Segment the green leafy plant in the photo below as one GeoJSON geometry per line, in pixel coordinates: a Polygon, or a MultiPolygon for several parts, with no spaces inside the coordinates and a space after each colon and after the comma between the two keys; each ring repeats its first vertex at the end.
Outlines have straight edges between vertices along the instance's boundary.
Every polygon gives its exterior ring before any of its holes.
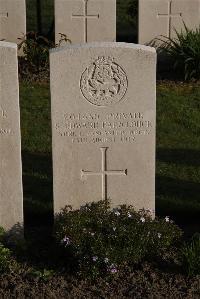
{"type": "Polygon", "coordinates": [[[67,43],[72,43],[65,34],[60,34],[60,39],[57,45],[47,38],[36,33],[31,31],[26,34],[21,41],[18,47],[20,51],[24,53],[19,59],[19,72],[22,78],[27,81],[49,81],[49,49],[62,46],[67,43]]]}
{"type": "Polygon", "coordinates": [[[19,45],[19,49],[22,49],[26,60],[29,61],[30,66],[37,72],[39,72],[41,68],[47,67],[49,54],[49,48],[53,47],[53,43],[45,37],[41,36],[34,32],[29,32],[24,37],[22,41],[19,45]]]}
{"type": "Polygon", "coordinates": [[[175,38],[164,38],[166,39],[161,47],[173,61],[173,66],[180,74],[184,74],[185,80],[189,80],[193,79],[198,80],[200,79],[200,26],[194,30],[188,28],[184,23],[184,29],[180,33],[175,29],[176,34],[175,38]]]}
{"type": "Polygon", "coordinates": [[[54,270],[50,270],[44,269],[40,271],[41,270],[35,270],[33,269],[29,271],[29,275],[32,277],[37,278],[39,280],[44,281],[46,282],[52,278],[55,273],[54,270]]]}
{"type": "Polygon", "coordinates": [[[0,228],[0,241],[1,243],[4,238],[5,236],[5,231],[1,226],[0,228]]]}
{"type": "Polygon", "coordinates": [[[0,273],[7,271],[9,269],[10,261],[10,250],[4,247],[3,243],[2,245],[2,241],[3,241],[5,236],[5,232],[3,228],[1,226],[0,229],[0,273]]]}
{"type": "Polygon", "coordinates": [[[0,273],[2,273],[8,271],[10,266],[10,261],[11,253],[9,249],[4,247],[1,243],[0,245],[0,273]]]}
{"type": "Polygon", "coordinates": [[[116,209],[111,209],[108,201],[101,201],[97,203],[87,204],[78,210],[72,211],[70,207],[66,207],[57,217],[55,225],[55,236],[63,251],[63,261],[65,261],[66,265],[70,263],[76,270],[79,269],[80,273],[86,273],[91,276],[95,276],[105,274],[113,274],[118,272],[121,266],[137,264],[143,260],[154,260],[162,258],[164,252],[169,251],[172,247],[180,238],[182,233],[180,229],[170,221],[168,217],[162,220],[156,219],[152,219],[150,212],[146,211],[135,212],[133,208],[123,205],[116,209]]]}
{"type": "Polygon", "coordinates": [[[189,244],[185,244],[182,250],[183,261],[183,265],[185,269],[189,276],[196,275],[200,275],[200,234],[195,234],[189,244]]]}
{"type": "Polygon", "coordinates": [[[54,47],[54,43],[46,38],[37,34],[38,33],[32,32],[28,32],[24,37],[19,45],[19,50],[23,51],[23,55],[24,56],[20,57],[19,64],[19,72],[23,79],[30,80],[35,80],[40,79],[41,76],[44,79],[49,77],[49,48],[50,48],[54,47]]]}

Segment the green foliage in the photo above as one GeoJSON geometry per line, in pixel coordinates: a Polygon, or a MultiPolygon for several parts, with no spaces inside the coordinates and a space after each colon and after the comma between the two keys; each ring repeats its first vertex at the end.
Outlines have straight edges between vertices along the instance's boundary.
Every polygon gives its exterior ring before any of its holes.
{"type": "Polygon", "coordinates": [[[189,276],[196,275],[200,275],[200,234],[195,234],[192,239],[190,243],[185,245],[182,250],[183,261],[183,265],[189,276]]]}
{"type": "Polygon", "coordinates": [[[33,32],[28,32],[22,41],[19,46],[19,49],[23,49],[24,55],[26,60],[29,61],[31,67],[35,69],[36,67],[35,71],[39,72],[41,68],[45,68],[48,64],[49,48],[53,47],[53,43],[46,38],[42,36],[39,36],[37,33],[33,32]]]}
{"type": "Polygon", "coordinates": [[[0,228],[0,242],[2,242],[4,238],[5,234],[5,230],[1,227],[0,228]]]}
{"type": "Polygon", "coordinates": [[[32,277],[37,278],[39,280],[46,282],[52,278],[55,273],[53,270],[50,270],[44,269],[40,271],[41,270],[37,270],[31,269],[33,270],[29,271],[29,275],[32,277]]]}
{"type": "Polygon", "coordinates": [[[179,71],[179,73],[184,75],[185,80],[189,80],[193,79],[198,80],[200,79],[200,26],[194,30],[192,29],[188,29],[184,23],[184,29],[180,33],[175,30],[176,34],[176,38],[167,38],[167,40],[164,44],[164,50],[172,59],[174,64],[174,68],[179,71]]]}
{"type": "Polygon", "coordinates": [[[41,72],[44,76],[44,72],[48,72],[46,76],[48,77],[49,63],[49,48],[53,47],[54,45],[51,41],[46,38],[42,36],[39,36],[37,33],[33,32],[28,32],[22,41],[19,46],[19,50],[23,50],[24,56],[22,56],[20,60],[19,71],[23,78],[31,78],[31,76],[37,77],[41,72]]]}
{"type": "Polygon", "coordinates": [[[60,34],[60,38],[59,43],[55,45],[52,41],[45,37],[37,34],[36,32],[28,32],[24,37],[19,46],[19,50],[23,51],[23,56],[19,60],[19,72],[22,78],[29,81],[49,81],[49,49],[52,48],[58,47],[66,43],[71,42],[65,34],[60,34]]]}
{"type": "Polygon", "coordinates": [[[2,273],[8,271],[10,266],[10,261],[11,253],[9,249],[4,247],[0,242],[0,273],[2,273]]]}
{"type": "Polygon", "coordinates": [[[163,254],[171,249],[174,244],[180,239],[182,232],[177,226],[171,223],[168,217],[163,220],[156,219],[152,220],[150,213],[145,211],[135,212],[132,207],[122,206],[116,209],[111,210],[108,202],[101,201],[97,203],[87,204],[79,210],[73,211],[67,206],[57,218],[55,228],[55,232],[56,238],[63,248],[64,258],[67,263],[71,262],[72,266],[79,269],[81,273],[87,273],[94,276],[106,273],[117,273],[123,264],[130,265],[137,264],[144,260],[151,260],[162,259],[163,254]]]}
{"type": "Polygon", "coordinates": [[[1,226],[0,228],[0,274],[4,273],[9,271],[11,264],[11,251],[3,245],[3,241],[5,240],[5,232],[3,228],[1,226]]]}

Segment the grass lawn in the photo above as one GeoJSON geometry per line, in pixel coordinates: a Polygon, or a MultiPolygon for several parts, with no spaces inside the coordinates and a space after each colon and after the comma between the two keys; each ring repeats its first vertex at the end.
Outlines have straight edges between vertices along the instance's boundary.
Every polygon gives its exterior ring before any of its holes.
{"type": "Polygon", "coordinates": [[[156,189],[157,193],[156,200],[156,204],[158,213],[164,215],[168,214],[173,216],[182,223],[193,225],[198,227],[198,216],[200,213],[200,167],[199,159],[200,153],[200,116],[199,112],[200,104],[200,89],[199,85],[185,84],[186,85],[164,84],[160,84],[158,87],[157,110],[157,154],[156,189]]]}
{"type": "MultiPolygon", "coordinates": [[[[196,84],[177,84],[169,83],[158,83],[157,94],[157,158],[156,181],[156,209],[158,215],[168,215],[173,217],[179,224],[183,224],[194,232],[199,230],[200,224],[197,217],[200,213],[200,120],[199,107],[200,109],[200,87],[196,84]]],[[[52,168],[51,145],[50,96],[49,85],[21,84],[20,89],[21,113],[22,140],[23,170],[25,213],[25,223],[30,225],[47,224],[51,223],[53,214],[52,168]]]]}

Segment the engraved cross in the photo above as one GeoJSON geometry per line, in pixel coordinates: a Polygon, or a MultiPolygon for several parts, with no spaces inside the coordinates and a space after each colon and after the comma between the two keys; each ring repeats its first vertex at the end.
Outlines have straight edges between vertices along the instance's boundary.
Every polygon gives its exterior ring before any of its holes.
{"type": "Polygon", "coordinates": [[[172,11],[172,2],[171,0],[168,4],[168,13],[166,14],[159,14],[156,16],[161,17],[166,17],[168,21],[168,28],[167,26],[168,35],[169,39],[171,36],[171,32],[172,18],[174,18],[181,17],[182,19],[182,13],[173,14],[172,11]]]}
{"type": "Polygon", "coordinates": [[[100,148],[102,157],[101,167],[101,171],[97,172],[96,172],[81,170],[81,177],[88,176],[101,176],[102,182],[102,200],[106,200],[107,198],[107,178],[108,176],[121,175],[126,176],[127,174],[127,169],[125,170],[108,170],[107,167],[107,153],[108,147],[102,147],[100,148]]]}
{"type": "Polygon", "coordinates": [[[84,30],[84,42],[87,43],[88,41],[88,19],[95,18],[95,19],[99,19],[99,14],[95,15],[89,15],[88,12],[88,1],[90,0],[83,0],[84,2],[84,13],[85,14],[79,15],[72,14],[72,18],[83,18],[85,23],[84,30]]]}

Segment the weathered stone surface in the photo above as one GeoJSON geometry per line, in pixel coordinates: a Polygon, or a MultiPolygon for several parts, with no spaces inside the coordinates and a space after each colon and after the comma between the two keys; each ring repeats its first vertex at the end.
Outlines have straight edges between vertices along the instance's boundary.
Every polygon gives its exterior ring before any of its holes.
{"type": "Polygon", "coordinates": [[[200,0],[139,0],[139,44],[146,44],[150,43],[153,39],[158,38],[164,38],[160,36],[172,37],[170,38],[176,37],[175,29],[179,32],[184,29],[184,22],[188,28],[193,29],[199,27],[200,21],[200,0]]]}
{"type": "Polygon", "coordinates": [[[80,46],[76,45],[58,49],[52,50],[50,55],[51,77],[53,148],[54,194],[54,205],[56,214],[66,205],[72,205],[75,209],[86,202],[97,201],[103,199],[111,199],[113,206],[124,203],[131,204],[137,209],[154,209],[155,201],[155,130],[156,110],[155,106],[156,98],[156,54],[153,48],[137,45],[121,43],[93,43],[80,46]]]}
{"type": "Polygon", "coordinates": [[[22,180],[21,157],[20,116],[19,111],[19,100],[18,77],[17,54],[17,45],[15,44],[4,42],[0,42],[0,226],[1,226],[8,230],[17,225],[23,225],[23,211],[22,180]]]}
{"type": "Polygon", "coordinates": [[[55,0],[55,35],[56,43],[59,43],[60,37],[60,33],[65,34],[70,39],[72,43],[80,43],[98,41],[110,42],[115,41],[116,37],[116,0],[55,0]]]}
{"type": "Polygon", "coordinates": [[[17,38],[22,38],[25,33],[26,35],[26,4],[25,0],[0,0],[0,39],[3,40],[10,42],[16,43],[20,43],[20,40],[17,38]]]}

